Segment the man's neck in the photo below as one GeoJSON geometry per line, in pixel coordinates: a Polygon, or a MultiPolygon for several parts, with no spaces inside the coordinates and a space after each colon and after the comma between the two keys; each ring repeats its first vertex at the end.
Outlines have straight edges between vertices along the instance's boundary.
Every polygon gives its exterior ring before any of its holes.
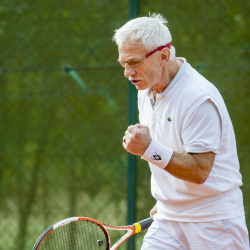
{"type": "Polygon", "coordinates": [[[165,80],[165,85],[164,83],[165,88],[161,89],[162,90],[152,88],[154,89],[153,90],[154,97],[156,100],[156,94],[162,93],[168,86],[172,81],[180,69],[183,64],[183,61],[179,59],[175,58],[173,61],[169,61],[169,62],[165,69],[163,73],[163,77],[165,80]]]}
{"type": "Polygon", "coordinates": [[[183,61],[177,58],[173,59],[175,60],[169,62],[168,71],[169,83],[170,85],[170,83],[174,78],[180,69],[183,64],[183,61]]]}

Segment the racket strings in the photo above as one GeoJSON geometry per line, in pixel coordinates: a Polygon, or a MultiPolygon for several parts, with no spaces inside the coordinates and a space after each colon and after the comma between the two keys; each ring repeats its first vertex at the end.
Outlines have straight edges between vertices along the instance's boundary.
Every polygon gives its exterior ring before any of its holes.
{"type": "Polygon", "coordinates": [[[81,220],[82,221],[75,221],[61,227],[59,227],[50,233],[43,241],[39,249],[40,250],[46,249],[47,250],[55,250],[59,249],[61,250],[65,249],[70,250],[78,250],[82,249],[91,250],[108,249],[108,237],[106,233],[102,227],[94,222],[81,220]]]}

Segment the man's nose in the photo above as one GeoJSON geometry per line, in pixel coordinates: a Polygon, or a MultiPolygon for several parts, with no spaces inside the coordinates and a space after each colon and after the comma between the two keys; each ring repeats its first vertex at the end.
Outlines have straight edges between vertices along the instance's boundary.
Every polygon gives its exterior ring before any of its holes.
{"type": "Polygon", "coordinates": [[[126,63],[125,66],[124,71],[124,75],[126,78],[130,78],[128,77],[132,76],[136,74],[136,71],[130,66],[126,63]]]}

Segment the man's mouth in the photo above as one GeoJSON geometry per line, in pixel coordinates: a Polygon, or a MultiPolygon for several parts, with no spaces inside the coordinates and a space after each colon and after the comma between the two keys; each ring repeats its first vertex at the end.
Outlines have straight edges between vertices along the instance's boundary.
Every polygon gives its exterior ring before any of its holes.
{"type": "Polygon", "coordinates": [[[131,80],[131,82],[134,86],[135,85],[141,80],[131,80]]]}

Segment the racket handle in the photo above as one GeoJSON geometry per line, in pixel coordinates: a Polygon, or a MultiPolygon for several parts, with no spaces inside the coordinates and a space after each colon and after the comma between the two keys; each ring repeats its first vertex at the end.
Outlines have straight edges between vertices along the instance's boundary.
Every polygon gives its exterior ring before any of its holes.
{"type": "Polygon", "coordinates": [[[141,226],[141,231],[142,231],[149,228],[153,221],[153,218],[151,217],[149,218],[148,218],[139,222],[139,223],[141,226]]]}

